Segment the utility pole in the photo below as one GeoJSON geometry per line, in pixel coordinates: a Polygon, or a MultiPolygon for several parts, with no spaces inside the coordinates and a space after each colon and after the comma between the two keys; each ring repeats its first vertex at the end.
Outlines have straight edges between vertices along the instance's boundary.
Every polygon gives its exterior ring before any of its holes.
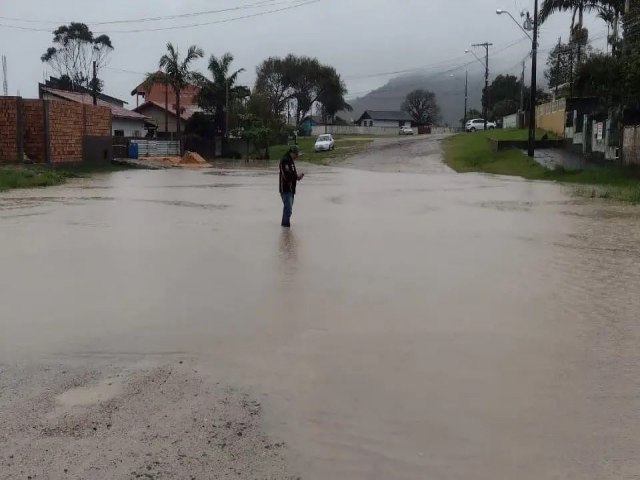
{"type": "Polygon", "coordinates": [[[557,100],[558,94],[559,85],[561,76],[561,60],[560,62],[561,56],[561,37],[559,37],[558,44],[558,50],[556,66],[555,85],[555,100],[557,100]]]}
{"type": "Polygon", "coordinates": [[[225,138],[228,138],[229,128],[228,130],[229,120],[229,86],[228,79],[226,79],[225,82],[226,97],[225,116],[225,138]]]}
{"type": "Polygon", "coordinates": [[[536,116],[536,109],[537,69],[537,54],[538,32],[538,0],[535,0],[534,9],[534,24],[532,44],[532,58],[531,93],[531,98],[529,118],[528,157],[534,158],[535,148],[536,116]]]}
{"type": "Polygon", "coordinates": [[[465,129],[467,117],[467,112],[468,92],[468,71],[466,71],[465,74],[465,86],[464,107],[463,126],[463,130],[465,129]]]}
{"type": "Polygon", "coordinates": [[[97,68],[96,61],[93,61],[93,76],[92,87],[93,105],[97,105],[97,68]]]}
{"type": "Polygon", "coordinates": [[[523,60],[522,63],[521,85],[520,100],[520,108],[518,118],[518,128],[523,128],[524,124],[524,107],[525,85],[525,70],[526,60],[523,60]]]}
{"type": "Polygon", "coordinates": [[[8,92],[7,67],[7,61],[6,56],[3,55],[2,58],[3,79],[3,90],[4,96],[8,96],[8,92]]]}
{"type": "Polygon", "coordinates": [[[488,113],[489,103],[489,85],[488,81],[489,77],[489,47],[493,45],[492,43],[484,42],[486,43],[474,44],[471,46],[478,47],[485,47],[485,89],[484,91],[486,96],[485,99],[483,111],[484,121],[484,130],[487,130],[488,113]]]}

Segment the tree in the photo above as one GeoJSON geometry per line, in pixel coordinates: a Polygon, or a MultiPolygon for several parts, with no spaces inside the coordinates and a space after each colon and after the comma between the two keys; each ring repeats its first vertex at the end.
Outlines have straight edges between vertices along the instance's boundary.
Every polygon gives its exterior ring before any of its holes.
{"type": "Polygon", "coordinates": [[[569,83],[571,79],[571,65],[568,56],[569,49],[571,48],[569,44],[559,43],[549,52],[546,64],[547,67],[544,73],[549,88],[555,88],[561,85],[569,83]]]}
{"type": "Polygon", "coordinates": [[[53,33],[53,46],[48,48],[46,52],[41,56],[41,61],[48,64],[55,70],[59,77],[64,77],[68,79],[72,86],[78,86],[89,88],[95,85],[101,89],[102,83],[98,81],[92,83],[94,61],[96,66],[96,76],[103,67],[107,65],[109,56],[113,49],[112,42],[106,34],[95,37],[86,24],[73,22],[68,25],[59,26],[53,33]]]}
{"type": "Polygon", "coordinates": [[[246,98],[250,95],[249,87],[236,85],[238,75],[244,71],[243,67],[229,74],[230,67],[234,59],[232,53],[225,53],[220,59],[213,54],[209,60],[208,68],[212,75],[212,81],[205,78],[201,79],[201,89],[197,98],[198,103],[200,107],[214,115],[214,127],[217,132],[228,132],[229,127],[226,123],[225,113],[230,106],[246,98]]]}
{"type": "Polygon", "coordinates": [[[254,90],[269,101],[273,111],[277,116],[282,116],[289,104],[294,104],[296,124],[300,123],[306,113],[310,115],[315,104],[320,103],[327,116],[333,115],[341,110],[350,108],[345,99],[347,90],[339,75],[333,67],[321,64],[317,59],[304,56],[289,55],[284,58],[271,57],[258,66],[256,84],[254,90]]]}
{"type": "Polygon", "coordinates": [[[435,93],[422,89],[418,89],[409,93],[402,104],[401,109],[409,114],[417,125],[431,125],[437,122],[440,117],[440,109],[436,101],[435,93]]]}
{"type": "Polygon", "coordinates": [[[190,46],[184,59],[180,61],[179,51],[169,42],[167,45],[167,53],[162,56],[159,62],[159,66],[162,72],[166,75],[168,83],[173,87],[176,97],[177,136],[179,140],[181,136],[181,114],[180,95],[182,90],[188,85],[193,82],[198,81],[201,77],[190,70],[190,65],[195,59],[204,57],[204,52],[199,48],[194,45],[190,46]]]}
{"type": "Polygon", "coordinates": [[[522,85],[520,81],[516,76],[510,75],[498,75],[489,86],[487,90],[483,90],[482,103],[484,107],[490,99],[492,106],[488,113],[489,120],[495,120],[509,114],[517,113],[522,90],[522,85]]]}

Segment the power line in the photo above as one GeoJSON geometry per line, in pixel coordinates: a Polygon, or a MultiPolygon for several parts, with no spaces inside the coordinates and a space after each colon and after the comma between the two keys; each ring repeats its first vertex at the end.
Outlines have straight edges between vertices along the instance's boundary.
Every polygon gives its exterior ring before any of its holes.
{"type": "MultiPolygon", "coordinates": [[[[286,7],[225,19],[184,25],[172,26],[144,29],[118,30],[95,32],[97,34],[112,34],[116,33],[123,34],[150,32],[173,30],[178,30],[225,23],[248,19],[290,10],[317,3],[322,0],[309,0],[301,3],[290,5],[286,7]]],[[[5,28],[26,31],[51,33],[50,28],[39,28],[4,24],[0,23],[0,28],[5,28]]]]}
{"type": "Polygon", "coordinates": [[[112,34],[116,33],[123,34],[176,30],[227,23],[245,19],[258,17],[290,10],[321,2],[321,0],[309,0],[304,2],[281,8],[266,11],[227,19],[185,25],[162,27],[145,29],[125,30],[116,30],[101,32],[97,32],[103,34],[112,34]]]}
{"type": "MultiPolygon", "coordinates": [[[[173,20],[181,18],[186,18],[213,14],[244,9],[254,8],[268,4],[273,4],[274,0],[263,0],[259,2],[221,9],[194,12],[182,14],[177,14],[162,16],[137,18],[133,19],[129,19],[106,21],[85,21],[84,23],[95,26],[104,25],[134,23],[139,23],[168,20],[173,20]]],[[[18,22],[35,24],[56,25],[65,24],[68,20],[62,20],[58,21],[12,17],[0,16],[1,20],[17,21],[18,22]]],[[[280,2],[280,4],[287,3],[292,3],[297,0],[291,0],[288,2],[280,2]]]]}

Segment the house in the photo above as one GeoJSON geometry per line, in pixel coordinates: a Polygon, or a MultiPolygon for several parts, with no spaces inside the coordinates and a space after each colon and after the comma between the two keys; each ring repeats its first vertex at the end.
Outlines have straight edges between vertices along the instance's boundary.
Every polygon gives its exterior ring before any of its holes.
{"type": "MultiPolygon", "coordinates": [[[[133,111],[149,118],[151,122],[157,130],[159,136],[167,136],[177,132],[177,115],[174,103],[169,103],[166,109],[165,104],[153,101],[147,101],[133,110],[133,111]]],[[[189,104],[185,105],[181,105],[181,131],[184,131],[185,123],[194,113],[202,111],[198,105],[189,104]]]]}
{"type": "MultiPolygon", "coordinates": [[[[143,137],[146,133],[145,129],[148,118],[144,115],[124,108],[124,102],[113,97],[109,97],[105,95],[99,95],[97,101],[97,105],[109,107],[111,111],[111,128],[113,136],[138,137],[143,137]],[[105,98],[112,100],[108,102],[105,98]]],[[[44,84],[39,84],[39,98],[45,100],[64,101],[84,104],[93,105],[93,96],[80,88],[79,91],[72,91],[64,90],[48,87],[44,84]]]]}
{"type": "Polygon", "coordinates": [[[367,127],[388,127],[399,128],[405,126],[411,126],[412,122],[412,118],[408,113],[400,111],[380,111],[366,110],[356,122],[358,126],[367,127]]]}
{"type": "MultiPolygon", "coordinates": [[[[134,88],[131,94],[136,96],[136,107],[133,111],[150,118],[160,136],[169,136],[177,132],[176,96],[173,87],[162,82],[144,82],[134,88]],[[140,104],[141,96],[144,101],[140,104]]],[[[193,114],[202,110],[197,104],[196,98],[199,92],[199,88],[194,85],[189,85],[180,92],[180,108],[181,130],[184,130],[184,124],[193,114]]]]}
{"type": "MultiPolygon", "coordinates": [[[[140,106],[140,96],[146,102],[151,101],[163,105],[167,103],[170,105],[176,103],[176,96],[174,88],[172,86],[162,82],[148,82],[144,81],[132,90],[131,95],[136,97],[136,107],[140,106]]],[[[180,101],[181,105],[193,105],[197,104],[196,98],[200,90],[196,85],[188,85],[180,91],[180,101]]],[[[163,72],[156,72],[160,74],[163,72]]]]}

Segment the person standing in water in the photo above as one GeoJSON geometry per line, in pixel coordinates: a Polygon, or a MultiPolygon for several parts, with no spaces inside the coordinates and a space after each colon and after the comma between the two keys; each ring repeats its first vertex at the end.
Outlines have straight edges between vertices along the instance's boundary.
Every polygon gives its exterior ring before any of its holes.
{"type": "Polygon", "coordinates": [[[283,204],[282,227],[290,227],[290,221],[296,190],[297,182],[304,178],[304,173],[298,174],[295,165],[295,160],[300,156],[300,151],[298,145],[292,145],[287,153],[281,158],[279,166],[279,190],[283,204]]]}

